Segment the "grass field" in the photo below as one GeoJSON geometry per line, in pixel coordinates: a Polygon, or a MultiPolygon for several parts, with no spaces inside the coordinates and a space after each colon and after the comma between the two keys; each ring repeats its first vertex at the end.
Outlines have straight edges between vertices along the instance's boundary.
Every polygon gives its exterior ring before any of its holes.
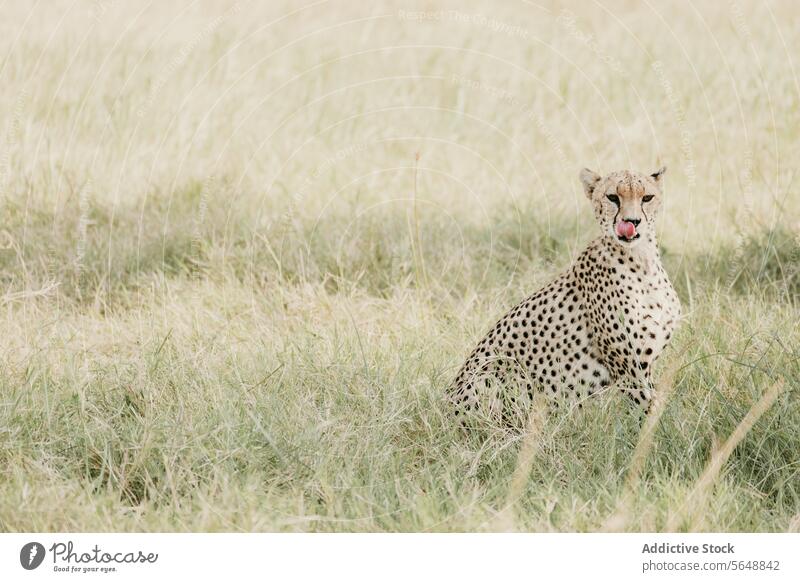
{"type": "Polygon", "coordinates": [[[6,0],[0,24],[0,531],[118,531],[546,531],[645,530],[800,531],[800,187],[797,176],[800,155],[800,19],[793,2],[690,3],[578,2],[568,9],[551,2],[293,3],[59,1],[40,3],[6,0]],[[613,394],[583,408],[534,418],[531,434],[491,426],[479,437],[457,431],[441,396],[475,341],[505,310],[558,274],[597,232],[578,178],[579,168],[652,170],[668,165],[659,237],[665,264],[684,306],[685,321],[655,371],[671,394],[646,439],[627,402],[613,394]],[[781,390],[730,451],[723,444],[761,398],[783,381],[781,390]],[[720,472],[704,472],[713,458],[720,472]]]}

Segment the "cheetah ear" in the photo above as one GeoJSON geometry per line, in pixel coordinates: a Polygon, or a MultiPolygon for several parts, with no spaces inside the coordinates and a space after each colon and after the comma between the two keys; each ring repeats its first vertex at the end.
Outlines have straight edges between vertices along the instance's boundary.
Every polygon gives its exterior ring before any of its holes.
{"type": "Polygon", "coordinates": [[[593,190],[597,183],[601,178],[601,176],[594,172],[586,168],[583,168],[580,173],[580,179],[584,187],[584,190],[587,197],[591,197],[593,190]]]}
{"type": "Polygon", "coordinates": [[[666,166],[662,166],[660,169],[650,175],[650,176],[656,183],[660,185],[661,181],[661,180],[667,169],[666,166]]]}

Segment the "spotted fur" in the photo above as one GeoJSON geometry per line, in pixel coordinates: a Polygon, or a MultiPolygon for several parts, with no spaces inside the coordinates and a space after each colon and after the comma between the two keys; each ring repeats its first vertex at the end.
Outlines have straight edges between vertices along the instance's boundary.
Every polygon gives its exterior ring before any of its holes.
{"type": "Polygon", "coordinates": [[[672,335],[680,316],[680,303],[660,260],[655,233],[655,222],[661,203],[663,169],[648,175],[627,171],[617,172],[602,177],[584,168],[580,177],[603,234],[591,242],[567,271],[511,309],[481,340],[465,362],[450,389],[450,396],[461,419],[478,409],[494,414],[514,408],[524,409],[536,392],[545,393],[556,403],[564,397],[579,402],[608,386],[616,385],[647,414],[652,402],[651,370],[672,335]],[[633,241],[616,234],[615,227],[618,220],[637,222],[637,236],[633,241]]]}

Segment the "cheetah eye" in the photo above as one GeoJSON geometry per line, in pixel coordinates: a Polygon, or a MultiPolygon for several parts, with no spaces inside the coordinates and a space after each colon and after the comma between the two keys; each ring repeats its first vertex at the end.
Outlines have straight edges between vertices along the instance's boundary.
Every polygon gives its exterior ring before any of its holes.
{"type": "Polygon", "coordinates": [[[619,206],[620,202],[619,197],[613,194],[609,194],[605,197],[610,201],[618,206],[619,206]]]}
{"type": "Polygon", "coordinates": [[[645,203],[649,202],[654,199],[654,195],[647,195],[642,198],[642,202],[645,203]]]}

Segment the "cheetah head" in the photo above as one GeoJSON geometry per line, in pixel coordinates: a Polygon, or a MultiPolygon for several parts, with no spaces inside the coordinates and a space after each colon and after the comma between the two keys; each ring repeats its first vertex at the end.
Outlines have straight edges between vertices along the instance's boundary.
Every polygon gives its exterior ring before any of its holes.
{"type": "Polygon", "coordinates": [[[603,177],[592,171],[584,168],[579,175],[586,194],[593,206],[594,212],[604,234],[629,248],[638,244],[643,240],[655,241],[655,221],[661,202],[661,182],[667,168],[663,167],[652,174],[644,174],[628,171],[615,172],[603,177]]]}

